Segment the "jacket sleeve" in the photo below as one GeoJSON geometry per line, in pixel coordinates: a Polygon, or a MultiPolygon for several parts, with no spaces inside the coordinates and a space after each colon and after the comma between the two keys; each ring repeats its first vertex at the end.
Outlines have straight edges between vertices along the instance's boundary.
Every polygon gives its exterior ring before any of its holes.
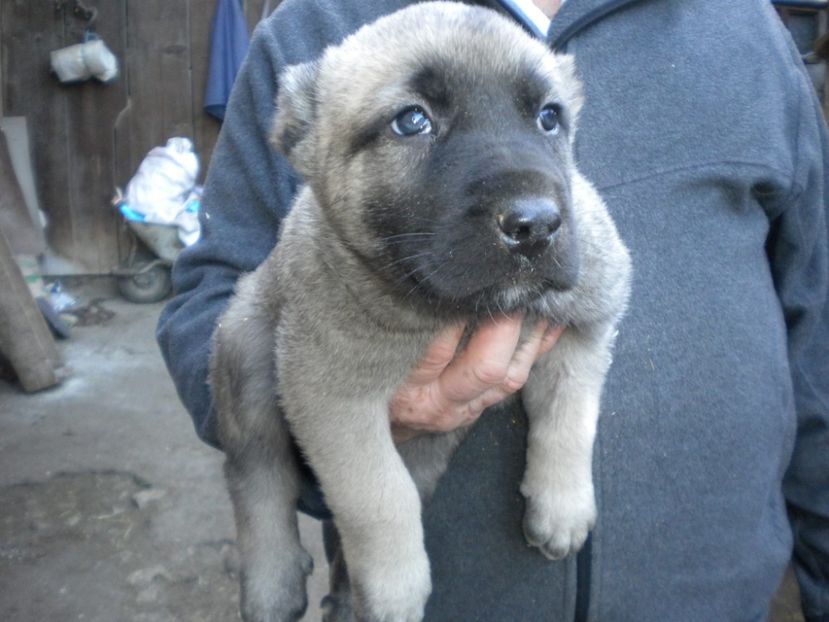
{"type": "Polygon", "coordinates": [[[266,257],[275,244],[280,222],[290,204],[297,182],[287,163],[270,149],[267,139],[274,112],[277,77],[281,63],[279,51],[270,32],[261,26],[256,32],[247,57],[237,78],[207,177],[200,216],[203,235],[198,242],[181,253],[173,269],[174,296],[162,312],[157,329],[157,339],[180,398],[192,417],[198,434],[202,440],[218,448],[218,442],[207,379],[211,337],[217,320],[224,310],[240,275],[257,267],[266,257]]]}
{"type": "MultiPolygon", "coordinates": [[[[268,139],[274,114],[278,75],[285,61],[268,21],[256,29],[248,55],[236,80],[206,182],[200,217],[203,235],[196,244],[182,252],[173,269],[174,296],[162,312],[157,329],[157,339],[180,398],[191,416],[199,437],[208,444],[220,448],[207,377],[212,334],[217,320],[227,306],[239,276],[254,269],[265,259],[276,243],[280,223],[290,206],[299,182],[289,164],[269,146],[268,139]]],[[[313,474],[305,467],[299,509],[318,518],[330,517],[313,474]]],[[[297,62],[309,59],[323,48],[311,42],[299,50],[297,62]]]]}
{"type": "Polygon", "coordinates": [[[795,448],[783,483],[794,537],[793,565],[799,582],[804,613],[808,622],[829,619],[829,304],[826,297],[829,284],[829,231],[827,227],[827,202],[829,198],[829,148],[825,123],[810,83],[800,74],[801,101],[797,142],[795,149],[795,176],[790,200],[783,214],[774,222],[769,247],[773,275],[787,324],[789,360],[793,382],[795,406],[798,418],[795,448]]]}

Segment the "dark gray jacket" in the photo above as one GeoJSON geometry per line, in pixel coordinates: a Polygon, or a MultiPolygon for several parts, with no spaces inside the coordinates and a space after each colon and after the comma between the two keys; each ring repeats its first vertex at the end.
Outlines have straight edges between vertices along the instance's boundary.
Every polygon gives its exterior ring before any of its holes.
{"type": "MultiPolygon", "coordinates": [[[[595,455],[595,478],[600,517],[589,546],[575,559],[551,563],[525,545],[520,529],[522,505],[518,487],[524,463],[525,422],[522,413],[496,409],[484,415],[457,454],[424,516],[435,589],[426,611],[429,621],[582,620],[653,622],[761,620],[793,552],[808,620],[829,620],[829,323],[826,213],[829,149],[818,107],[794,50],[770,6],[758,0],[568,0],[554,21],[549,37],[551,46],[575,54],[588,97],[576,146],[580,167],[602,193],[633,256],[635,276],[631,308],[621,326],[615,360],[606,387],[595,455]]],[[[202,438],[216,444],[206,373],[210,335],[240,273],[254,269],[272,248],[298,180],[266,143],[280,68],[311,58],[364,23],[408,3],[401,0],[287,0],[257,32],[235,89],[209,172],[203,210],[204,239],[182,255],[174,271],[176,295],[162,314],[157,335],[172,374],[202,438]]]]}

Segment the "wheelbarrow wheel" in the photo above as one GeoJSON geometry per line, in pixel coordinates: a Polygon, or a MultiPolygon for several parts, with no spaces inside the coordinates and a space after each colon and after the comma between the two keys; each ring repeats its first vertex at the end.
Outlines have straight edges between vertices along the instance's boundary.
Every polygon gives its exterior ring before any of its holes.
{"type": "Polygon", "coordinates": [[[144,272],[130,276],[118,277],[118,289],[124,298],[134,303],[149,303],[158,302],[168,296],[172,288],[170,270],[167,266],[157,265],[144,272]]]}

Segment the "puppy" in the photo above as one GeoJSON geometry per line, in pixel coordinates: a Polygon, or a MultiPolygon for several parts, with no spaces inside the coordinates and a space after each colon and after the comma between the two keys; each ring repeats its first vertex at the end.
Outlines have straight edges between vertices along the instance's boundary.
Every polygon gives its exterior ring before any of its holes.
{"type": "Polygon", "coordinates": [[[438,332],[454,321],[469,323],[504,313],[523,313],[530,327],[541,318],[566,327],[553,352],[539,359],[520,395],[529,418],[527,466],[521,489],[526,501],[524,530],[529,543],[554,560],[579,550],[596,518],[590,461],[601,392],[618,323],[629,294],[630,260],[600,197],[575,168],[572,146],[582,97],[572,58],[557,55],[491,10],[452,3],[420,3],[368,25],[312,63],[289,67],[282,73],[272,140],[306,182],[280,232],[280,244],[256,271],[240,279],[235,295],[214,334],[211,380],[242,559],[242,610],[245,621],[298,619],[306,607],[305,578],[312,564],[298,539],[296,515],[299,477],[291,437],[316,474],[339,531],[358,619],[389,622],[420,621],[432,586],[421,525],[421,499],[429,496],[465,431],[423,435],[396,448],[389,433],[389,400],[438,332]]]}

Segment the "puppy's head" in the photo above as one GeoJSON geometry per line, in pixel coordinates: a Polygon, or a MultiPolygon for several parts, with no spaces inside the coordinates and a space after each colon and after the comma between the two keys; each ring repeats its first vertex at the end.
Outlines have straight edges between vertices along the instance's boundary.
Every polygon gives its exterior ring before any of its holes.
{"type": "Polygon", "coordinates": [[[578,245],[571,200],[572,146],[582,94],[571,57],[555,55],[506,19],[489,10],[455,3],[434,2],[415,5],[366,26],[312,63],[290,67],[282,74],[272,141],[310,185],[335,233],[392,289],[413,300],[466,313],[520,309],[542,294],[572,288],[578,276],[578,245]]]}

